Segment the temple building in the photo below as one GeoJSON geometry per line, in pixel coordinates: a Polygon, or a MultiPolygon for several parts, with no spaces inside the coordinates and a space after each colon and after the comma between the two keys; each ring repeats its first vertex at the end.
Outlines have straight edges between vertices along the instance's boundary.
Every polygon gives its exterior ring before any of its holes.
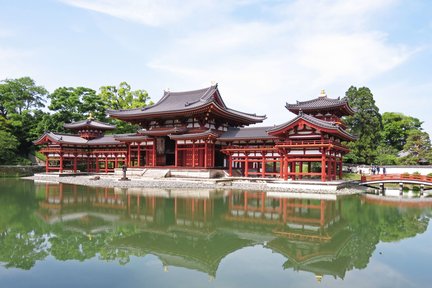
{"type": "Polygon", "coordinates": [[[115,126],[96,121],[91,118],[75,123],[65,124],[65,128],[75,130],[75,134],[62,134],[47,132],[33,143],[43,146],[41,150],[46,156],[46,172],[57,171],[62,173],[66,170],[73,172],[82,171],[108,173],[123,165],[140,168],[199,169],[225,169],[230,176],[257,177],[277,177],[286,180],[317,178],[324,182],[342,177],[342,158],[350,150],[342,143],[356,138],[345,131],[345,126],[341,118],[354,113],[346,99],[329,99],[323,90],[317,99],[285,105],[287,109],[297,115],[294,119],[282,124],[269,127],[245,127],[250,125],[263,122],[267,116],[241,112],[227,107],[216,85],[204,89],[182,92],[165,91],[163,97],[155,104],[141,108],[122,110],[108,110],[109,117],[139,125],[142,129],[133,134],[105,135],[105,131],[114,130],[115,126]]]}

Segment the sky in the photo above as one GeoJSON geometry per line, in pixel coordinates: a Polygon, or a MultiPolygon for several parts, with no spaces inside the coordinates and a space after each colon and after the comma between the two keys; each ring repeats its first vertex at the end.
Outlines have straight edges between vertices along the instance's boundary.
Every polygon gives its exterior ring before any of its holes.
{"type": "Polygon", "coordinates": [[[135,89],[145,89],[155,102],[161,98],[164,90],[181,91],[201,89],[216,83],[227,107],[268,117],[262,125],[269,126],[289,121],[295,116],[284,108],[285,104],[314,99],[324,88],[329,98],[343,97],[350,86],[370,88],[380,112],[400,112],[420,119],[426,132],[432,135],[431,102],[429,94],[432,90],[432,0],[294,0],[290,1],[266,0],[160,0],[156,1],[138,0],[0,0],[0,80],[28,76],[51,92],[60,87],[88,87],[97,90],[102,86],[117,85],[124,80],[135,89]]]}

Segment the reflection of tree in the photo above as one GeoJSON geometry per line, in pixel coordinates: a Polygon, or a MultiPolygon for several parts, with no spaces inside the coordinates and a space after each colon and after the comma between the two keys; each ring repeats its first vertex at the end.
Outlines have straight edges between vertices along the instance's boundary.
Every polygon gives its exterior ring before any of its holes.
{"type": "Polygon", "coordinates": [[[35,202],[32,181],[23,181],[17,182],[13,180],[5,180],[0,179],[0,252],[0,262],[5,263],[5,268],[14,267],[28,270],[33,267],[36,261],[44,259],[47,254],[47,247],[44,235],[44,224],[33,216],[33,212],[35,207],[35,202]]]}
{"type": "Polygon", "coordinates": [[[60,261],[76,260],[83,261],[96,257],[103,261],[117,261],[121,264],[127,264],[132,256],[141,257],[147,254],[157,255],[164,264],[183,267],[215,275],[221,260],[234,251],[255,244],[263,244],[274,251],[287,257],[284,268],[343,278],[348,270],[365,268],[379,241],[396,241],[422,233],[427,229],[429,217],[424,216],[424,210],[377,205],[363,201],[360,197],[340,198],[336,201],[266,198],[265,193],[233,194],[231,199],[215,198],[176,198],[134,195],[130,200],[127,195],[117,196],[113,191],[99,190],[91,188],[77,189],[67,186],[60,192],[45,193],[40,185],[38,194],[45,199],[39,202],[35,198],[35,188],[32,182],[0,180],[0,261],[6,267],[29,269],[49,255],[60,261]],[[58,201],[61,193],[63,202],[58,201]]]}

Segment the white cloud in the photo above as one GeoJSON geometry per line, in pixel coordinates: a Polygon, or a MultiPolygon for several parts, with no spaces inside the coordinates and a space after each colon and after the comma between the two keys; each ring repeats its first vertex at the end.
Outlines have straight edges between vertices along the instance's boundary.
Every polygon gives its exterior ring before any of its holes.
{"type": "Polygon", "coordinates": [[[170,1],[127,0],[123,1],[107,0],[60,0],[67,4],[150,26],[163,26],[159,33],[175,30],[181,33],[167,33],[168,38],[157,44],[159,51],[152,51],[152,60],[147,63],[155,82],[163,86],[154,89],[188,90],[210,85],[211,80],[219,82],[221,91],[228,105],[235,109],[262,114],[270,114],[268,124],[278,123],[288,120],[290,114],[283,108],[286,101],[305,100],[317,96],[321,88],[325,88],[330,97],[342,96],[350,85],[365,85],[405,63],[419,49],[400,43],[391,43],[386,32],[374,22],[400,2],[399,0],[306,0],[273,2],[212,0],[208,1],[193,0],[189,1],[174,0],[170,1]],[[246,13],[252,4],[260,11],[260,17],[246,17],[240,21],[235,15],[246,13]]]}
{"type": "Polygon", "coordinates": [[[247,111],[261,112],[278,111],[269,116],[269,124],[276,122],[286,121],[289,116],[283,109],[285,101],[292,102],[298,99],[307,99],[317,96],[322,87],[333,91],[330,97],[341,96],[351,84],[363,83],[404,63],[417,50],[402,45],[388,43],[386,33],[354,23],[367,23],[369,12],[377,13],[395,2],[390,0],[377,3],[371,0],[364,4],[354,1],[297,1],[288,5],[274,7],[273,12],[292,17],[279,18],[278,22],[236,22],[232,19],[205,31],[193,31],[188,35],[172,39],[170,45],[149,63],[149,67],[167,72],[163,76],[172,79],[173,83],[181,83],[181,89],[194,89],[197,84],[214,80],[218,81],[228,97],[226,102],[235,108],[247,111]]]}
{"type": "Polygon", "coordinates": [[[218,1],[209,1],[191,0],[187,1],[177,0],[161,0],[157,1],[145,0],[124,0],[120,1],[114,0],[60,0],[67,4],[81,8],[86,9],[105,14],[125,20],[137,22],[152,26],[158,26],[175,23],[202,12],[202,10],[207,11],[218,6],[218,1]]]}

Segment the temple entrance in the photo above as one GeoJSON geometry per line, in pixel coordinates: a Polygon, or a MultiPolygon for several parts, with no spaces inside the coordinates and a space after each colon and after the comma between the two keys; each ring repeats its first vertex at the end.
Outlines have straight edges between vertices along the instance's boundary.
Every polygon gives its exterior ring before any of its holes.
{"type": "Polygon", "coordinates": [[[175,164],[175,141],[170,139],[171,138],[164,136],[166,137],[160,137],[156,138],[156,155],[157,153],[156,162],[156,166],[174,166],[175,164]]]}

